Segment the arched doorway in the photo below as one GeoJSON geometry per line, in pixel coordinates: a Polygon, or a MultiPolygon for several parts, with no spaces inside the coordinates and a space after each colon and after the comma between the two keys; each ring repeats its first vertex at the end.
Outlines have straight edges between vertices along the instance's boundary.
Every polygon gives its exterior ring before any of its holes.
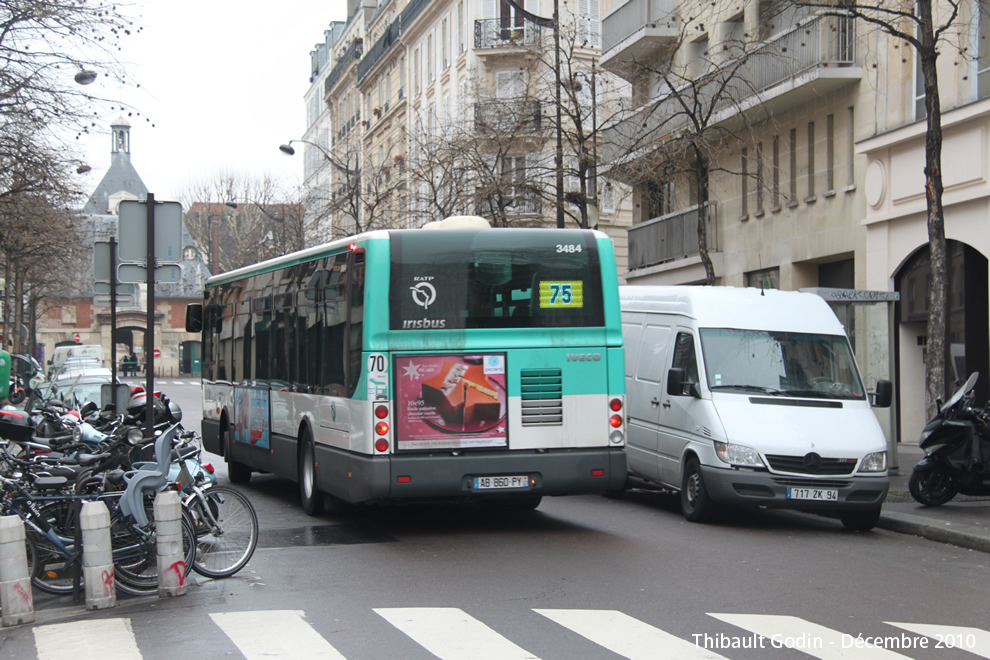
{"type": "MultiPolygon", "coordinates": [[[[988,316],[988,260],[976,249],[964,243],[948,240],[947,245],[947,268],[949,276],[947,331],[947,342],[950,358],[946,375],[947,387],[951,390],[954,382],[963,382],[974,370],[982,374],[975,389],[977,401],[983,402],[990,398],[990,322],[988,316]]],[[[929,249],[926,244],[918,249],[895,274],[895,289],[901,295],[896,310],[898,327],[897,357],[899,366],[900,382],[896,390],[900,400],[902,440],[914,442],[925,422],[925,373],[924,364],[927,341],[928,290],[931,273],[929,249]]]]}

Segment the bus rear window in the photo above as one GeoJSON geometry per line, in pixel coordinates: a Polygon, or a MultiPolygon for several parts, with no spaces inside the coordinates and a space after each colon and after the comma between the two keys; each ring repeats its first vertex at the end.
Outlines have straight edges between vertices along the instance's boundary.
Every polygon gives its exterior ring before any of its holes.
{"type": "Polygon", "coordinates": [[[588,231],[552,229],[465,229],[448,231],[412,230],[391,232],[390,328],[396,330],[556,327],[586,327],[603,325],[601,273],[594,234],[588,231]]]}

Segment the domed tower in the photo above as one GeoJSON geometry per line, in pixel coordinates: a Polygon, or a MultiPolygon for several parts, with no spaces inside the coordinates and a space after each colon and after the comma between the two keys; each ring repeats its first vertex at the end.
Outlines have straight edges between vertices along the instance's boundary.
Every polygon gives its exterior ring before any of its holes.
{"type": "Polygon", "coordinates": [[[130,123],[121,115],[111,125],[111,164],[100,183],[96,188],[84,207],[82,213],[88,215],[115,215],[116,206],[123,199],[143,199],[147,197],[148,189],[131,163],[130,123]]]}

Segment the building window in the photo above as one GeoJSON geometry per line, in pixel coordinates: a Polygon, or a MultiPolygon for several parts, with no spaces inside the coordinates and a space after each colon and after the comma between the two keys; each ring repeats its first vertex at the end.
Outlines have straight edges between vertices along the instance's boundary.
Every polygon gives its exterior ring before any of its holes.
{"type": "Polygon", "coordinates": [[[829,114],[826,118],[826,191],[834,194],[834,114],[829,114]]]}
{"type": "Polygon", "coordinates": [[[808,193],[805,202],[810,203],[815,201],[815,178],[816,174],[815,163],[815,129],[814,122],[809,122],[807,128],[808,144],[807,148],[808,178],[808,193]]]}
{"type": "Polygon", "coordinates": [[[756,204],[755,215],[760,218],[764,213],[764,166],[763,141],[757,143],[756,158],[756,204]]]}
{"type": "Polygon", "coordinates": [[[791,129],[789,133],[789,193],[788,206],[797,206],[797,156],[796,129],[791,129]]]}
{"type": "Polygon", "coordinates": [[[990,11],[980,3],[974,3],[979,15],[978,22],[977,47],[977,98],[982,99],[990,96],[990,11]]]}
{"type": "Polygon", "coordinates": [[[776,212],[780,210],[781,206],[780,201],[780,144],[779,135],[773,136],[772,149],[772,210],[776,212]]]}
{"type": "Polygon", "coordinates": [[[748,272],[745,275],[746,286],[764,289],[780,289],[779,274],[779,267],[771,268],[748,272]]]}
{"type": "Polygon", "coordinates": [[[671,183],[666,181],[654,181],[652,180],[647,182],[644,190],[645,195],[644,206],[646,210],[646,216],[644,220],[660,217],[667,215],[673,212],[673,188],[671,183]]]}
{"type": "Polygon", "coordinates": [[[847,156],[848,163],[847,166],[847,190],[851,190],[855,189],[855,172],[854,168],[855,158],[855,120],[854,107],[850,106],[847,110],[848,128],[848,138],[846,142],[847,156]]]}
{"type": "Polygon", "coordinates": [[[442,62],[442,67],[445,71],[449,66],[448,39],[448,18],[446,17],[442,19],[441,30],[441,40],[442,62]]]}
{"type": "Polygon", "coordinates": [[[914,102],[914,114],[915,120],[920,120],[927,117],[927,111],[925,103],[925,99],[924,78],[921,65],[921,57],[917,50],[914,51],[915,63],[914,102]]]}
{"type": "Polygon", "coordinates": [[[602,212],[607,213],[614,213],[616,209],[615,198],[615,191],[614,186],[611,181],[606,181],[602,189],[602,212]]]}
{"type": "Polygon", "coordinates": [[[743,147],[741,151],[740,186],[741,208],[741,215],[740,219],[744,220],[748,219],[748,149],[743,147]]]}

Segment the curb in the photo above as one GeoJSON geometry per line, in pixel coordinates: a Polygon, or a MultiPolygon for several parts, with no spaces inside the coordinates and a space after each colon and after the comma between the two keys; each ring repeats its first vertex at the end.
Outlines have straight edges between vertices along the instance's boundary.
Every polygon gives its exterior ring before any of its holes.
{"type": "Polygon", "coordinates": [[[986,531],[974,526],[947,522],[934,523],[929,519],[904,513],[884,512],[876,526],[891,531],[919,536],[931,540],[950,544],[965,548],[982,552],[990,553],[990,535],[986,531]]]}

